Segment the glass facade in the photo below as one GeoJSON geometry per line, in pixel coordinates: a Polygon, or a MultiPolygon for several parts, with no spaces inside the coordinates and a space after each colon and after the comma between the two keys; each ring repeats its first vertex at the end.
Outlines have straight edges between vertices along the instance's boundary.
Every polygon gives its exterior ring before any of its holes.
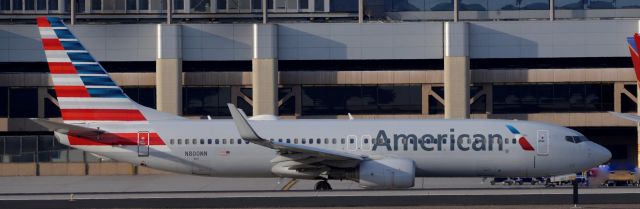
{"type": "Polygon", "coordinates": [[[9,100],[8,93],[8,88],[6,87],[0,87],[0,117],[7,117],[8,115],[9,100]]]}
{"type": "Polygon", "coordinates": [[[421,86],[417,85],[393,86],[379,85],[381,86],[302,86],[302,115],[344,115],[348,113],[357,114],[421,114],[421,86]]]}
{"type": "Polygon", "coordinates": [[[231,87],[183,87],[183,115],[188,116],[229,116],[230,114],[228,110],[227,103],[231,103],[231,87]]]}
{"type": "Polygon", "coordinates": [[[13,88],[9,88],[9,117],[16,118],[31,118],[38,117],[38,89],[35,87],[25,87],[15,88],[11,87],[13,88]]]}
{"type": "Polygon", "coordinates": [[[539,85],[495,85],[493,88],[493,110],[495,114],[529,113],[560,112],[600,112],[613,111],[613,84],[541,84],[539,85]]]}
{"type": "Polygon", "coordinates": [[[334,1],[330,1],[330,11],[335,12],[357,12],[358,10],[358,0],[337,0],[339,1],[332,0],[334,1]]]}
{"type": "MultiPolygon", "coordinates": [[[[622,96],[621,94],[621,112],[637,113],[637,104],[632,99],[627,96],[623,94],[622,96]]],[[[633,96],[637,96],[637,87],[634,83],[634,85],[624,85],[625,90],[629,91],[633,96]]]]}
{"type": "Polygon", "coordinates": [[[152,108],[156,108],[156,88],[152,86],[148,87],[142,86],[138,87],[124,87],[122,88],[125,94],[130,98],[140,104],[144,106],[152,108]]]}
{"type": "Polygon", "coordinates": [[[75,163],[90,162],[100,162],[101,160],[94,156],[83,151],[74,149],[62,144],[51,135],[28,135],[24,136],[0,136],[0,163],[67,163],[71,162],[75,163]]]}

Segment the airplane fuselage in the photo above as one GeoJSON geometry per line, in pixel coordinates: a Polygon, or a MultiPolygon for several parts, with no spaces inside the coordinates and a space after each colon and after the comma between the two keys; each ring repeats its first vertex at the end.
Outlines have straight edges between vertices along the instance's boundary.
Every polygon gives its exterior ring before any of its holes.
{"type": "MultiPolygon", "coordinates": [[[[571,129],[535,122],[503,120],[278,120],[274,121],[251,121],[252,125],[266,139],[288,143],[302,144],[369,156],[373,158],[396,157],[410,159],[415,162],[417,177],[446,176],[544,176],[570,173],[585,170],[593,166],[592,158],[601,150],[592,150],[591,142],[573,143],[564,139],[568,136],[582,136],[571,129]],[[524,138],[530,149],[526,150],[520,138],[524,138]],[[509,126],[520,133],[515,135],[509,126]]],[[[271,160],[279,154],[270,149],[246,142],[238,135],[232,120],[187,120],[169,121],[150,121],[146,124],[117,124],[109,125],[101,124],[100,129],[107,131],[111,128],[121,131],[126,128],[128,133],[138,133],[138,138],[147,136],[146,132],[156,133],[165,144],[137,145],[79,145],[69,141],[65,135],[57,135],[63,142],[77,148],[118,160],[174,172],[225,177],[274,177],[271,160]]]]}

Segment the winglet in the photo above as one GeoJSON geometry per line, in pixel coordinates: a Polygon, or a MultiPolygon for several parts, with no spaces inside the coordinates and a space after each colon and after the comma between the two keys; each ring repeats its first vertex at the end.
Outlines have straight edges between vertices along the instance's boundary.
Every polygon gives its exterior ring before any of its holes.
{"type": "Polygon", "coordinates": [[[243,139],[256,144],[271,148],[273,148],[273,146],[268,140],[264,139],[257,134],[253,128],[249,123],[246,117],[232,104],[228,103],[228,107],[237,129],[242,139],[243,139]]]}
{"type": "Polygon", "coordinates": [[[640,122],[640,116],[636,115],[621,113],[616,112],[612,112],[610,111],[609,113],[617,117],[632,121],[636,122],[640,122]]]}

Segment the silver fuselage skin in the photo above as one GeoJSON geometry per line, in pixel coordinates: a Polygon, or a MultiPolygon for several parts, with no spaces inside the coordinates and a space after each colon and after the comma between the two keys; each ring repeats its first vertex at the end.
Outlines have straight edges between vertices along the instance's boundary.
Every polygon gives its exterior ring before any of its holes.
{"type": "MultiPolygon", "coordinates": [[[[301,143],[305,140],[305,146],[313,146],[370,156],[371,159],[390,157],[402,158],[414,160],[416,168],[416,177],[458,177],[487,176],[506,177],[547,176],[579,172],[599,165],[609,160],[611,153],[603,147],[590,141],[575,143],[565,140],[565,136],[582,136],[582,134],[564,127],[536,122],[509,120],[432,120],[428,119],[406,120],[331,120],[301,119],[295,120],[252,121],[250,123],[263,138],[301,143]],[[506,125],[514,126],[535,150],[525,150],[506,125]],[[313,139],[313,144],[309,144],[309,139],[313,139]],[[372,139],[382,143],[372,143],[372,139]]],[[[148,156],[140,156],[140,149],[139,145],[90,146],[70,146],[120,161],[178,173],[225,177],[276,177],[271,171],[273,164],[269,161],[278,155],[277,151],[254,144],[238,143],[240,137],[232,120],[158,120],[143,124],[100,124],[100,129],[105,131],[124,132],[154,131],[158,133],[166,145],[150,145],[148,156]],[[212,139],[212,144],[208,144],[208,139],[212,139]],[[195,138],[198,144],[192,144],[195,138]],[[185,145],[187,138],[190,143],[185,145]],[[233,145],[228,140],[234,140],[233,145]]],[[[62,143],[68,144],[67,136],[59,133],[55,134],[62,143]]]]}

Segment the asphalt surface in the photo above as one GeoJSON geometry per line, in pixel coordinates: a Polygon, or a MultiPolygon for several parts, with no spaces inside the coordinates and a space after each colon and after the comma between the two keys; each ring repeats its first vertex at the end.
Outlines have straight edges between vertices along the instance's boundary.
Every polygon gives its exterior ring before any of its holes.
{"type": "MultiPolygon", "coordinates": [[[[236,179],[173,175],[168,176],[124,176],[4,177],[0,178],[0,208],[183,208],[243,208],[322,207],[419,207],[454,206],[458,208],[522,208],[530,206],[549,208],[560,207],[567,208],[572,205],[572,189],[567,187],[557,188],[548,188],[538,185],[529,185],[515,186],[497,185],[493,186],[479,178],[431,178],[417,179],[415,188],[406,190],[361,190],[356,184],[349,181],[331,181],[334,191],[318,192],[309,190],[316,181],[301,181],[289,191],[278,191],[288,179],[236,179]]],[[[581,188],[579,202],[590,208],[629,208],[640,205],[640,188],[623,187],[625,188],[581,188]]]]}

